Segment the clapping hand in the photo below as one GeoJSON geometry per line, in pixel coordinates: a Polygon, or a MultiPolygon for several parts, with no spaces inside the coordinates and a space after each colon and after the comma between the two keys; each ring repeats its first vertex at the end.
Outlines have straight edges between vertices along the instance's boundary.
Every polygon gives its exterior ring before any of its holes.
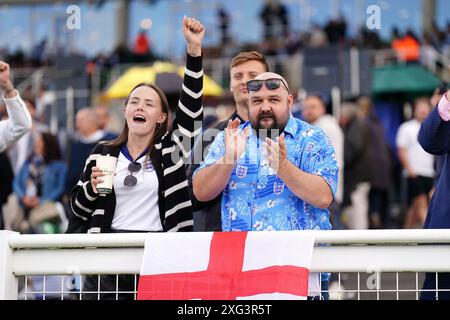
{"type": "Polygon", "coordinates": [[[227,128],[225,128],[225,160],[226,164],[235,164],[245,151],[248,137],[250,132],[250,127],[246,127],[243,131],[239,132],[240,119],[236,119],[233,121],[229,120],[227,128]]]}
{"type": "Polygon", "coordinates": [[[284,134],[281,134],[281,136],[277,137],[275,141],[267,137],[263,145],[266,152],[265,156],[269,162],[269,166],[276,172],[277,172],[288,162],[287,157],[287,152],[284,134]]]}

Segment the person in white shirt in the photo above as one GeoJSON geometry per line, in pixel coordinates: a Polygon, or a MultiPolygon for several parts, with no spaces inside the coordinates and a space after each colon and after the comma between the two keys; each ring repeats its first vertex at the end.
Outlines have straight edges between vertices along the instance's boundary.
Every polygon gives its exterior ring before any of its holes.
{"type": "Polygon", "coordinates": [[[7,147],[17,141],[31,129],[32,125],[32,119],[26,107],[19,94],[15,89],[10,79],[10,68],[8,64],[0,60],[0,89],[7,108],[8,118],[7,120],[0,121],[0,152],[4,151],[7,147]]]}
{"type": "Polygon", "coordinates": [[[433,187],[435,171],[434,170],[434,159],[432,155],[424,151],[420,145],[418,140],[418,136],[421,125],[431,111],[431,105],[429,99],[425,98],[420,98],[415,101],[414,106],[414,118],[402,124],[399,128],[396,139],[397,148],[400,161],[407,176],[408,205],[410,206],[408,210],[404,224],[404,229],[414,228],[417,223],[423,224],[427,213],[429,200],[429,193],[433,187]]]}
{"type": "Polygon", "coordinates": [[[333,229],[344,229],[344,226],[341,220],[341,207],[343,199],[344,151],[344,135],[337,118],[330,114],[327,114],[326,102],[324,97],[319,93],[309,93],[303,103],[302,108],[302,116],[305,121],[324,130],[325,133],[330,139],[335,151],[335,157],[339,168],[338,185],[335,200],[329,209],[330,211],[330,218],[333,225],[333,229]]]}
{"type": "Polygon", "coordinates": [[[339,167],[338,189],[336,195],[336,200],[339,204],[342,203],[343,197],[344,148],[344,135],[337,118],[332,115],[328,114],[327,115],[325,102],[322,96],[317,93],[312,93],[308,95],[303,103],[302,112],[303,119],[310,124],[318,127],[324,130],[325,134],[329,137],[334,148],[336,160],[339,167]]]}

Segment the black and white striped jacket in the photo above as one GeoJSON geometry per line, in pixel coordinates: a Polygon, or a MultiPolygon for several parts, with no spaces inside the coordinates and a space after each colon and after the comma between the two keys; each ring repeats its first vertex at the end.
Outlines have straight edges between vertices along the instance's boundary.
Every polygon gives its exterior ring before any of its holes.
{"type": "MultiPolygon", "coordinates": [[[[151,151],[150,156],[159,180],[159,208],[161,221],[164,231],[168,232],[185,231],[192,231],[193,227],[192,205],[188,190],[188,182],[186,177],[185,162],[190,156],[190,151],[196,136],[202,132],[201,124],[203,116],[202,98],[203,80],[202,57],[192,57],[187,55],[185,74],[180,98],[172,131],[165,134],[160,141],[156,141],[155,145],[151,151]],[[182,157],[172,157],[173,153],[178,153],[182,157]]],[[[89,233],[106,233],[111,232],[111,225],[113,220],[116,203],[114,190],[110,195],[98,195],[94,193],[90,181],[92,167],[96,165],[97,156],[108,154],[118,158],[120,151],[120,147],[114,148],[99,144],[93,150],[86,162],[85,168],[77,185],[72,189],[70,197],[70,204],[73,216],[70,220],[68,232],[80,232],[80,226],[89,233]]]]}

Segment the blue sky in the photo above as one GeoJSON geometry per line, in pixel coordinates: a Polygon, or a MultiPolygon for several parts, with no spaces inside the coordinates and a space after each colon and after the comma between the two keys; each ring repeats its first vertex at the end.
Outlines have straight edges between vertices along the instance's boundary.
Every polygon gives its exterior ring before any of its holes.
{"type": "MultiPolygon", "coordinates": [[[[197,16],[207,27],[206,43],[215,44],[218,40],[218,32],[215,11],[218,3],[224,2],[225,7],[232,17],[231,30],[233,37],[239,41],[258,41],[261,37],[261,24],[258,15],[264,0],[229,0],[225,1],[207,0],[161,0],[155,5],[149,5],[143,0],[134,0],[130,6],[130,20],[129,33],[131,42],[139,30],[139,24],[142,19],[150,18],[153,23],[149,33],[154,49],[161,54],[182,55],[184,49],[180,27],[180,22],[184,14],[197,16]]],[[[283,0],[289,9],[290,22],[294,30],[304,30],[309,22],[324,23],[332,16],[340,12],[348,19],[351,33],[355,30],[358,22],[366,17],[365,11],[368,5],[375,4],[382,8],[382,28],[380,32],[383,37],[388,37],[393,26],[404,28],[410,27],[417,31],[421,29],[421,0],[283,0]],[[309,21],[307,12],[311,12],[309,21]]],[[[0,47],[6,47],[11,50],[22,48],[29,51],[33,44],[46,37],[53,39],[56,28],[63,26],[67,16],[66,9],[70,3],[57,2],[60,4],[32,6],[0,6],[0,47]]],[[[116,1],[107,1],[105,5],[100,9],[86,3],[80,4],[81,14],[81,30],[73,30],[62,35],[69,38],[72,49],[91,55],[112,50],[115,43],[115,14],[117,5],[116,1]]],[[[439,25],[443,27],[450,18],[450,0],[437,0],[437,20],[439,25]]]]}

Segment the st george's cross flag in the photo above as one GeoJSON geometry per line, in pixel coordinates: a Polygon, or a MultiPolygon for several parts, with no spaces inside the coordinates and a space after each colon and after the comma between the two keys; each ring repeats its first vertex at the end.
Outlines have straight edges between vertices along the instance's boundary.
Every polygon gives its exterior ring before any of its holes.
{"type": "Polygon", "coordinates": [[[308,286],[309,270],[315,238],[310,234],[299,231],[282,231],[278,232],[222,232],[178,233],[149,233],[146,241],[138,288],[138,300],[181,300],[196,299],[219,300],[252,299],[306,299],[308,295],[308,286]]]}

